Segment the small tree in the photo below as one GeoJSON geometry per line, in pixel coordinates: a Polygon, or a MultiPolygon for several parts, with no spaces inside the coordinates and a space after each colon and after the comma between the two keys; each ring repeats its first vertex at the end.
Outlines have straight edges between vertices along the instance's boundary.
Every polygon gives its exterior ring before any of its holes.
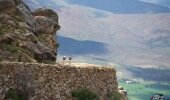
{"type": "Polygon", "coordinates": [[[72,92],[72,94],[73,100],[99,100],[99,98],[97,94],[91,91],[86,88],[80,88],[75,90],[72,92]]]}
{"type": "Polygon", "coordinates": [[[12,88],[11,88],[6,92],[5,96],[6,95],[5,99],[6,99],[9,100],[7,99],[12,100],[29,100],[28,93],[26,91],[22,91],[12,88]]]}

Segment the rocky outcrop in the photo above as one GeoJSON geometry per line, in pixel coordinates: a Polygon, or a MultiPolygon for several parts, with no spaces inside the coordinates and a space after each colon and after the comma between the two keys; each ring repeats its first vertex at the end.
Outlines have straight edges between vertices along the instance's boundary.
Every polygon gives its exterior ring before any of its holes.
{"type": "Polygon", "coordinates": [[[58,24],[58,17],[57,12],[56,14],[53,10],[44,8],[40,8],[36,10],[33,13],[34,17],[40,26],[38,27],[37,28],[37,33],[44,33],[44,34],[41,34],[37,34],[41,37],[45,39],[45,43],[44,41],[45,44],[49,44],[50,48],[51,46],[53,50],[56,50],[54,49],[59,47],[59,45],[55,37],[55,34],[54,33],[60,29],[60,26],[58,24]],[[46,36],[45,34],[48,34],[49,35],[51,36],[49,38],[45,38],[46,36]]]}
{"type": "Polygon", "coordinates": [[[128,100],[127,94],[128,95],[127,91],[126,90],[125,91],[123,87],[119,86],[118,89],[118,91],[122,98],[122,100],[128,100]]]}
{"type": "Polygon", "coordinates": [[[53,20],[49,18],[42,16],[35,16],[36,21],[37,21],[40,26],[39,26],[37,31],[39,31],[36,33],[41,32],[39,33],[51,34],[55,33],[59,28],[58,24],[53,20]]]}
{"type": "Polygon", "coordinates": [[[0,54],[0,60],[15,61],[19,59],[22,61],[21,56],[23,59],[23,56],[27,55],[26,59],[27,62],[37,60],[35,61],[42,62],[54,62],[56,58],[57,52],[56,52],[59,45],[56,39],[56,35],[55,33],[61,28],[58,24],[58,17],[57,13],[52,10],[48,9],[39,9],[32,13],[26,4],[20,0],[0,0],[0,46],[1,52],[5,52],[2,54],[0,54]],[[9,59],[11,58],[6,55],[16,55],[16,59],[9,59]],[[18,52],[18,50],[22,51],[23,53],[18,52]],[[18,53],[19,54],[21,55],[17,57],[18,53]],[[35,60],[30,60],[30,58],[34,59],[35,60]]]}
{"type": "Polygon", "coordinates": [[[40,8],[38,9],[33,12],[34,17],[35,16],[44,16],[53,20],[58,24],[58,17],[57,13],[56,13],[52,10],[50,9],[40,8]]]}
{"type": "Polygon", "coordinates": [[[38,24],[35,20],[30,10],[30,8],[29,10],[27,6],[24,6],[26,5],[22,2],[17,5],[17,9],[20,14],[20,16],[21,14],[27,24],[33,28],[37,26],[38,26],[38,24]]]}

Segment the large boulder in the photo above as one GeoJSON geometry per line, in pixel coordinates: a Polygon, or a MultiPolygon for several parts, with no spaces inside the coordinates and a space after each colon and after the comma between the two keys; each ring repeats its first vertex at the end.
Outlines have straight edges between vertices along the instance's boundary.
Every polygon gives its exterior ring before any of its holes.
{"type": "Polygon", "coordinates": [[[41,31],[41,28],[48,27],[48,29],[46,29],[50,32],[44,32],[47,33],[51,33],[49,34],[53,33],[52,34],[59,30],[60,28],[58,21],[58,14],[52,10],[50,9],[44,8],[40,8],[38,9],[33,12],[32,11],[34,18],[35,16],[36,21],[40,24],[41,27],[39,27],[41,31]]]}
{"type": "Polygon", "coordinates": [[[36,28],[37,35],[41,37],[41,39],[42,37],[44,41],[41,43],[43,43],[49,47],[53,52],[55,52],[56,55],[57,53],[57,49],[59,46],[59,45],[55,37],[56,37],[56,34],[55,34],[60,28],[59,24],[58,23],[58,16],[56,12],[50,9],[44,8],[40,8],[36,10],[33,13],[34,17],[39,25],[41,26],[37,27],[36,28]]]}
{"type": "Polygon", "coordinates": [[[0,0],[0,13],[4,13],[13,14],[16,10],[16,5],[14,1],[12,0],[0,0]]]}
{"type": "Polygon", "coordinates": [[[59,26],[56,22],[49,18],[42,16],[36,16],[35,18],[38,23],[38,24],[41,26],[37,27],[37,33],[53,34],[54,33],[58,30],[59,30],[59,26]]]}
{"type": "Polygon", "coordinates": [[[33,12],[34,17],[35,16],[44,16],[49,18],[53,20],[58,24],[58,17],[57,13],[50,9],[44,8],[40,8],[36,10],[33,12]]]}

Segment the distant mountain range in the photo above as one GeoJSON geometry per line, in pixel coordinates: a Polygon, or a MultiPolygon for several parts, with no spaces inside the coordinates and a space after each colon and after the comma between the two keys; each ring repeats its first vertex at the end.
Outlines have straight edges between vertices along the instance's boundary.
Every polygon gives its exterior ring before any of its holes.
{"type": "Polygon", "coordinates": [[[41,0],[24,0],[24,1],[32,6],[32,8],[36,8],[40,6],[45,6],[49,7],[56,8],[63,6],[67,6],[64,4],[72,4],[86,6],[93,8],[94,8],[102,10],[109,11],[113,13],[120,14],[131,14],[148,13],[169,13],[170,11],[170,1],[168,0],[109,0],[105,1],[101,0],[47,0],[49,1],[41,0]]]}
{"type": "MultiPolygon", "coordinates": [[[[129,14],[150,13],[168,13],[170,12],[170,8],[165,7],[160,5],[157,5],[152,3],[144,2],[136,0],[104,0],[106,1],[102,0],[67,0],[69,3],[74,4],[82,5],[87,6],[98,9],[109,11],[113,13],[120,14],[129,14]]],[[[160,4],[165,4],[170,2],[167,0],[168,1],[163,0],[165,1],[160,2],[160,4]]]]}
{"type": "Polygon", "coordinates": [[[169,67],[170,53],[170,22],[170,8],[162,6],[161,7],[161,3],[158,5],[151,3],[144,2],[137,0],[107,0],[107,2],[103,0],[69,0],[47,0],[49,1],[41,0],[25,0],[32,8],[33,9],[44,6],[49,7],[58,12],[59,16],[59,22],[61,26],[61,30],[57,33],[60,35],[59,40],[60,44],[59,55],[61,56],[63,55],[74,56],[74,60],[84,59],[88,62],[98,62],[110,64],[116,63],[139,66],[142,65],[151,65],[169,67]],[[96,55],[95,50],[97,53],[96,55]]]}
{"type": "Polygon", "coordinates": [[[142,1],[147,2],[159,5],[165,6],[170,8],[170,0],[139,0],[142,1]]]}

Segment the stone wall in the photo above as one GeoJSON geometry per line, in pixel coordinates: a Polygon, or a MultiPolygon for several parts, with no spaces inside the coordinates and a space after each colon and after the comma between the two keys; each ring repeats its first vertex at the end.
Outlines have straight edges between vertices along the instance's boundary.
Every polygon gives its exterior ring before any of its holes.
{"type": "Polygon", "coordinates": [[[83,87],[85,87],[98,94],[102,100],[107,93],[117,91],[117,87],[116,72],[113,68],[90,65],[88,65],[83,67],[67,66],[62,66],[58,64],[54,65],[47,64],[29,63],[14,63],[4,62],[0,63],[0,100],[4,100],[5,92],[9,90],[9,88],[17,88],[21,89],[23,88],[30,92],[29,94],[32,98],[32,100],[71,100],[71,91],[78,88],[83,87]]]}

